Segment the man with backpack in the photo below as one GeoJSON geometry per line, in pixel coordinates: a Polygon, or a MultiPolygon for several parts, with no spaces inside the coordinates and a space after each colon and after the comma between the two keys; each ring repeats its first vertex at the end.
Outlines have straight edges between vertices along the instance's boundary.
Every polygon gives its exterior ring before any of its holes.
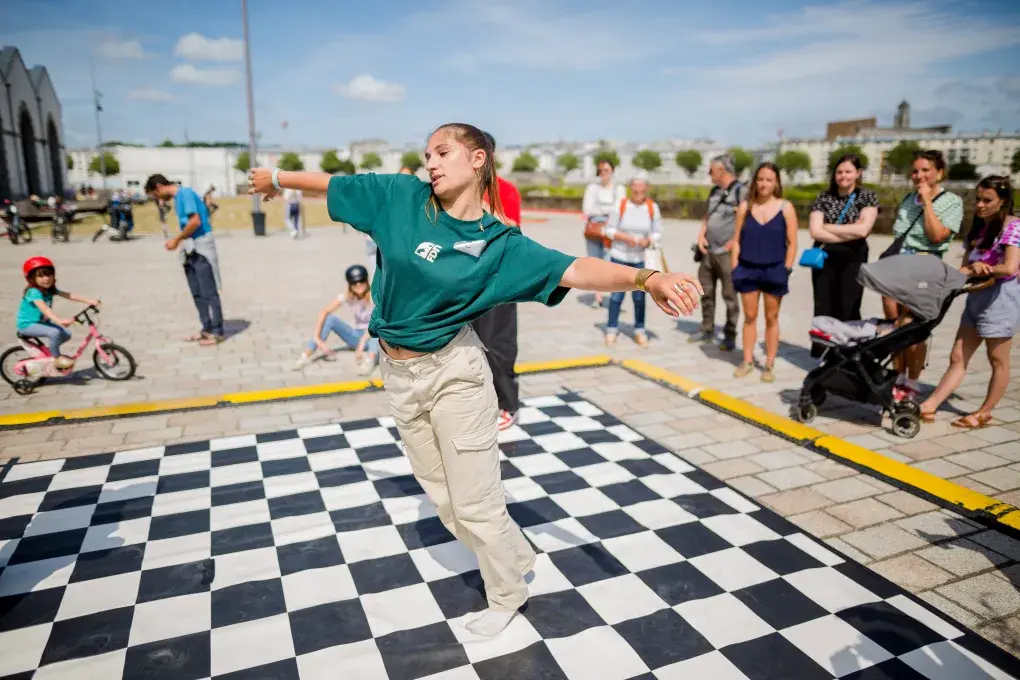
{"type": "Polygon", "coordinates": [[[715,342],[715,308],[717,283],[721,289],[721,296],[726,308],[726,317],[723,340],[720,346],[724,351],[732,351],[735,347],[739,310],[739,302],[733,285],[730,253],[732,249],[737,209],[747,194],[745,187],[736,179],[733,160],[729,155],[719,155],[710,160],[709,173],[714,185],[709,195],[706,213],[703,218],[694,251],[695,261],[699,263],[698,279],[704,290],[702,301],[703,317],[700,332],[690,337],[689,342],[715,342]]]}

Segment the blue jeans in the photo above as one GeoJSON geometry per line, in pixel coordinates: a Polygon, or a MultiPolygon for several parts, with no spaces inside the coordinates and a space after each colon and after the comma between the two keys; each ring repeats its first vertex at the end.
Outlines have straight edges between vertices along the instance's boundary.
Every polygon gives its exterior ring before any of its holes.
{"type": "MultiPolygon", "coordinates": [[[[607,331],[614,332],[618,331],[621,307],[626,294],[622,292],[613,292],[610,299],[607,331]]],[[[644,330],[645,324],[645,292],[636,290],[631,293],[634,306],[634,331],[644,330]]],[[[644,262],[635,263],[623,262],[611,257],[613,263],[625,265],[639,269],[644,267],[644,262]]]]}
{"type": "MultiPolygon", "coordinates": [[[[334,315],[330,314],[325,318],[319,339],[325,341],[331,332],[336,333],[352,350],[356,348],[363,334],[367,333],[367,330],[363,331],[355,329],[334,315]]],[[[379,339],[369,337],[365,344],[365,351],[379,357],[379,339]]],[[[314,341],[309,341],[308,348],[313,351],[318,347],[314,341]]]]}
{"type": "Polygon", "coordinates": [[[71,333],[64,328],[46,321],[32,324],[19,331],[19,335],[48,339],[51,354],[55,357],[60,356],[60,348],[62,344],[71,338],[71,333]]]}

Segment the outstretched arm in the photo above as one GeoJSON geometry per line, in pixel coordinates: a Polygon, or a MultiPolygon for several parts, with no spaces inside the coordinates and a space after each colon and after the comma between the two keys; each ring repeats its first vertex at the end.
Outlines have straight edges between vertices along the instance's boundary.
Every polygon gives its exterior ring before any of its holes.
{"type": "MultiPolygon", "coordinates": [[[[310,194],[323,194],[327,192],[330,180],[333,176],[327,173],[296,171],[279,171],[278,176],[278,181],[282,189],[294,189],[310,194]]],[[[253,168],[249,174],[249,193],[263,194],[267,202],[281,193],[272,184],[273,168],[253,168]]]]}
{"type": "Polygon", "coordinates": [[[691,314],[698,305],[698,296],[703,295],[703,290],[696,279],[685,273],[653,273],[644,281],[639,280],[642,273],[648,271],[595,258],[584,257],[574,260],[564,273],[559,284],[564,287],[599,292],[626,292],[641,289],[642,282],[645,291],[649,293],[657,305],[667,314],[674,317],[691,314]]]}

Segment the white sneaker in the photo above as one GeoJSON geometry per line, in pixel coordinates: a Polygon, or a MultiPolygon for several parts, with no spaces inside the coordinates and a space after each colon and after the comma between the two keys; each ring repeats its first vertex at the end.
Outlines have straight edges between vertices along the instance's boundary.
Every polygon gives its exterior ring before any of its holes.
{"type": "Polygon", "coordinates": [[[309,364],[312,360],[312,356],[303,354],[301,354],[297,360],[291,370],[300,371],[309,364]]]}
{"type": "Polygon", "coordinates": [[[375,368],[375,362],[368,359],[363,359],[358,365],[358,374],[362,376],[366,376],[371,374],[375,368]]]}

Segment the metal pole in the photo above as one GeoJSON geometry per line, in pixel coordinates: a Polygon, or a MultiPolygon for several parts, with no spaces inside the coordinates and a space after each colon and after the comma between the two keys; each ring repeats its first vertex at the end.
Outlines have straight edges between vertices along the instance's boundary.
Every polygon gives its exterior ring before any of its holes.
{"type": "Polygon", "coordinates": [[[102,188],[106,190],[106,170],[105,157],[102,146],[102,137],[100,121],[100,113],[101,109],[100,102],[100,94],[96,87],[94,69],[94,62],[90,57],[90,70],[93,94],[93,99],[95,111],[96,126],[97,134],[97,151],[100,162],[100,169],[102,188]]]}
{"type": "MultiPolygon", "coordinates": [[[[247,0],[241,0],[243,24],[246,74],[246,90],[249,136],[248,150],[249,154],[249,167],[256,167],[257,163],[256,158],[257,153],[253,96],[253,88],[247,5],[247,0]]],[[[253,217],[260,212],[260,203],[258,195],[252,195],[252,207],[253,217]]]]}

